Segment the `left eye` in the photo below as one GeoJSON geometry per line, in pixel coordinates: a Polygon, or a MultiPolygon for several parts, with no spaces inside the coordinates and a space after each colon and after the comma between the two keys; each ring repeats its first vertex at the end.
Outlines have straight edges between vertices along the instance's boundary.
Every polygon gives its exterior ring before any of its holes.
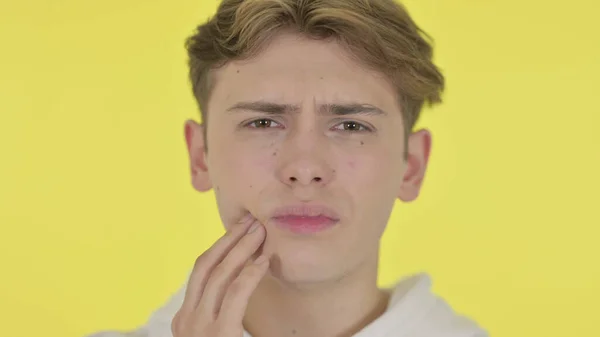
{"type": "Polygon", "coordinates": [[[335,130],[353,132],[359,132],[372,131],[368,127],[360,123],[353,121],[345,121],[339,124],[334,128],[335,130]]]}

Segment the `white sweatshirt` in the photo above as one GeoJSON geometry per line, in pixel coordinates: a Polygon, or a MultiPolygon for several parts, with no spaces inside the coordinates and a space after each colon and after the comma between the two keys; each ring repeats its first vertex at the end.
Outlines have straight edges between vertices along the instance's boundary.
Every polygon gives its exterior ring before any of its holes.
{"type": "MultiPolygon", "coordinates": [[[[463,316],[456,314],[446,302],[432,293],[430,277],[424,274],[420,274],[400,281],[391,289],[392,295],[386,312],[355,335],[355,337],[488,337],[487,332],[481,329],[477,324],[463,316]]],[[[162,307],[153,313],[147,323],[136,331],[128,332],[118,332],[110,331],[96,333],[87,337],[172,337],[171,328],[171,320],[182,304],[185,292],[185,285],[162,307]]],[[[252,337],[249,333],[245,332],[243,337],[252,337]]]]}

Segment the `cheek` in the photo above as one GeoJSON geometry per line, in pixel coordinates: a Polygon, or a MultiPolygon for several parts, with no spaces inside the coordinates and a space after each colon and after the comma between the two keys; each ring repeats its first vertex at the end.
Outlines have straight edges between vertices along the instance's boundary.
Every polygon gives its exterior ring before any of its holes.
{"type": "Polygon", "coordinates": [[[360,205],[360,207],[354,207],[361,212],[356,215],[358,223],[370,223],[370,226],[359,226],[357,230],[365,237],[379,238],[385,228],[396,199],[398,194],[400,182],[402,177],[401,170],[396,159],[389,156],[372,154],[348,159],[345,161],[344,174],[340,179],[344,187],[352,197],[354,205],[360,205]]]}
{"type": "Polygon", "coordinates": [[[348,175],[359,182],[370,183],[374,180],[381,178],[381,173],[385,171],[389,164],[388,160],[372,154],[367,154],[365,155],[358,155],[350,158],[346,158],[344,166],[344,171],[348,172],[348,175]]]}
{"type": "Polygon", "coordinates": [[[370,156],[358,155],[344,158],[336,170],[336,184],[338,184],[354,199],[354,203],[361,203],[366,194],[373,189],[373,179],[377,176],[373,173],[374,168],[371,162],[370,156]]]}
{"type": "Polygon", "coordinates": [[[387,190],[392,190],[395,183],[401,176],[401,167],[398,167],[397,161],[389,156],[379,155],[375,152],[367,154],[359,155],[347,158],[342,162],[344,166],[340,168],[338,177],[347,188],[352,190],[352,194],[357,194],[361,198],[367,196],[370,198],[387,195],[387,190]]]}
{"type": "Polygon", "coordinates": [[[227,155],[221,156],[220,165],[214,167],[216,173],[215,180],[219,181],[215,186],[219,185],[222,193],[232,195],[233,198],[242,199],[254,196],[265,187],[273,173],[275,162],[278,156],[276,150],[269,149],[259,150],[261,151],[248,149],[247,151],[229,151],[227,155]]]}
{"type": "Polygon", "coordinates": [[[261,200],[261,194],[268,188],[273,170],[275,156],[273,156],[272,151],[267,155],[263,154],[257,155],[252,152],[244,153],[230,154],[222,157],[219,162],[212,167],[211,179],[212,179],[216,198],[219,209],[225,223],[225,228],[229,229],[230,223],[234,223],[238,218],[242,212],[249,210],[254,212],[258,209],[256,203],[261,200]]]}

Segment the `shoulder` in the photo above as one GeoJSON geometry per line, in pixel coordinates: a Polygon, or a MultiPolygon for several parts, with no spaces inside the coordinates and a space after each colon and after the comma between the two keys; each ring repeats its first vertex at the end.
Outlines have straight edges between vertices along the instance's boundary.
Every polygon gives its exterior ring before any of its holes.
{"type": "Polygon", "coordinates": [[[436,297],[436,304],[429,310],[427,321],[431,324],[424,324],[420,327],[422,331],[423,336],[436,336],[441,335],[448,336],[481,337],[489,337],[488,333],[474,320],[464,314],[457,312],[449,305],[447,301],[440,297],[436,297]]]}
{"type": "Polygon", "coordinates": [[[432,281],[430,276],[426,274],[418,274],[400,281],[392,291],[392,296],[389,310],[395,312],[395,317],[404,316],[407,320],[412,322],[412,332],[414,336],[425,337],[436,336],[469,337],[488,337],[488,333],[476,322],[468,317],[454,310],[446,300],[436,294],[432,290],[432,281]]]}

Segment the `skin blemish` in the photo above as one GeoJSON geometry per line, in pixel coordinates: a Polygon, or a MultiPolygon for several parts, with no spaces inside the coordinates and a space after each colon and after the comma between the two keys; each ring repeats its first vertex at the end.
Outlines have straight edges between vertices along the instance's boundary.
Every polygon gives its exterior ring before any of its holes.
{"type": "Polygon", "coordinates": [[[349,160],[348,165],[350,168],[355,168],[356,164],[354,161],[350,161],[349,160]]]}
{"type": "Polygon", "coordinates": [[[277,151],[274,151],[276,152],[273,152],[272,156],[273,154],[273,156],[277,156],[277,151]]]}
{"type": "Polygon", "coordinates": [[[362,141],[360,142],[361,146],[364,145],[364,141],[362,141]]]}
{"type": "Polygon", "coordinates": [[[294,329],[292,329],[292,334],[295,335],[296,334],[296,330],[294,329]]]}

